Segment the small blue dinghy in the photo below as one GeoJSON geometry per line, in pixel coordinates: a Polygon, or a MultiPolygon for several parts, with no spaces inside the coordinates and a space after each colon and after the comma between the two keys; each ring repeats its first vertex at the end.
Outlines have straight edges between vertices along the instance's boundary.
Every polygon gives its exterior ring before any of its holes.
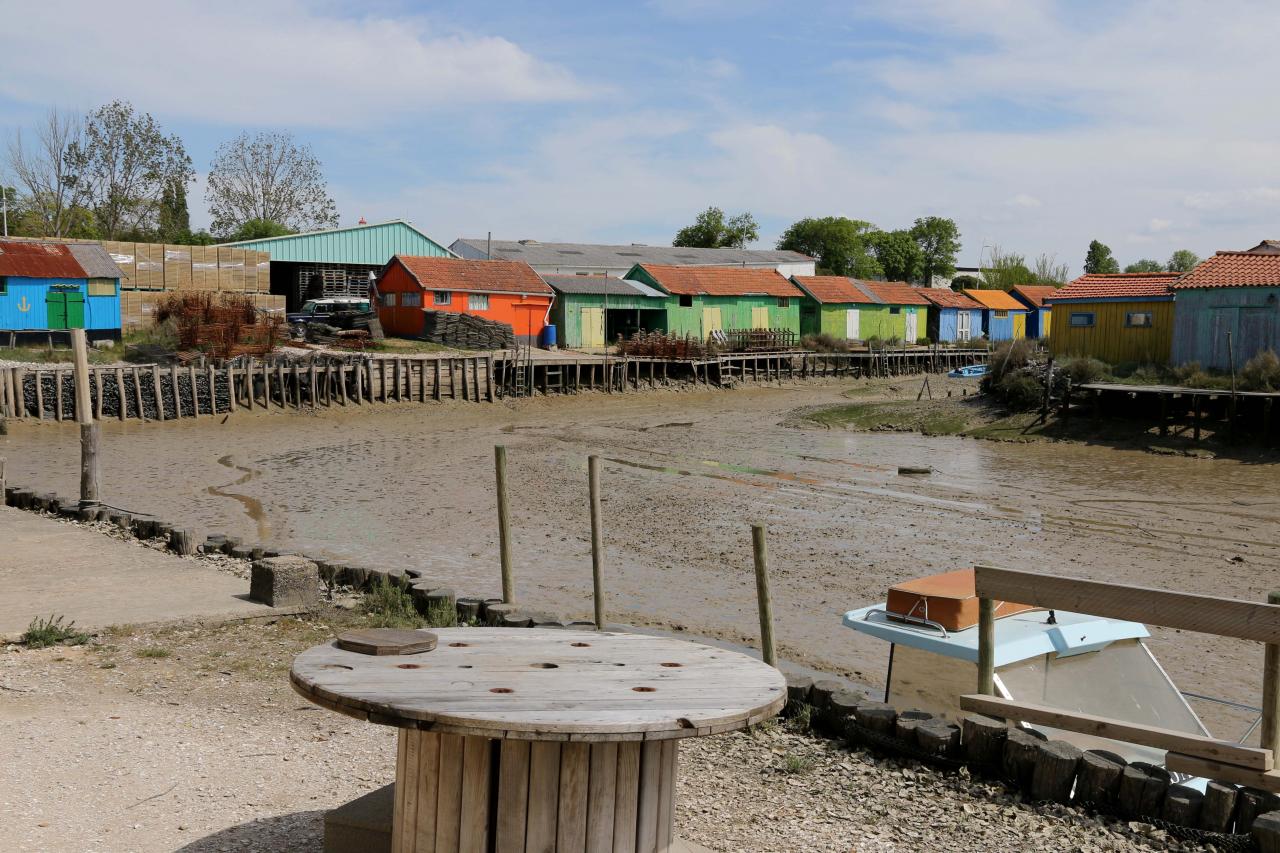
{"type": "Polygon", "coordinates": [[[985,376],[988,372],[988,365],[984,364],[977,364],[958,368],[949,372],[948,376],[952,378],[969,378],[985,376]]]}

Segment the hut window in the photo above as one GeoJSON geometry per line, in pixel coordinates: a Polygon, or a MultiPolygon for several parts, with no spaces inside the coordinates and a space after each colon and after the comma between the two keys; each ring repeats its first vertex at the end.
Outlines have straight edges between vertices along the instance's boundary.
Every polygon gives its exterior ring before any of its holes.
{"type": "Polygon", "coordinates": [[[433,291],[433,304],[439,306],[443,305],[446,306],[451,304],[451,292],[447,291],[433,291]]]}
{"type": "Polygon", "coordinates": [[[0,276],[0,295],[5,295],[7,292],[7,278],[3,276],[0,276]]]}
{"type": "Polygon", "coordinates": [[[489,294],[474,293],[468,295],[468,309],[471,310],[481,311],[489,309],[489,294]]]}
{"type": "Polygon", "coordinates": [[[680,295],[678,298],[679,307],[693,307],[693,297],[690,295],[680,295]]]}
{"type": "Polygon", "coordinates": [[[901,306],[891,306],[888,312],[892,315],[897,315],[901,313],[901,306]]]}
{"type": "Polygon", "coordinates": [[[1005,319],[1009,317],[1009,310],[994,310],[994,317],[997,319],[1005,319]]]}
{"type": "Polygon", "coordinates": [[[116,296],[116,283],[114,279],[100,278],[97,279],[89,279],[87,282],[87,295],[92,297],[95,296],[116,296]]]}
{"type": "Polygon", "coordinates": [[[396,294],[393,292],[382,294],[382,305],[385,307],[396,307],[396,294]]]}
{"type": "Polygon", "coordinates": [[[789,307],[789,297],[778,297],[778,308],[785,308],[789,307]]]}
{"type": "Polygon", "coordinates": [[[402,307],[421,307],[422,303],[422,294],[419,292],[404,292],[401,302],[402,307]]]}
{"type": "Polygon", "coordinates": [[[1126,312],[1125,317],[1125,326],[1132,328],[1150,328],[1153,324],[1153,316],[1152,312],[1126,312]]]}
{"type": "Polygon", "coordinates": [[[1071,312],[1069,320],[1070,326],[1075,327],[1091,327],[1095,325],[1095,312],[1071,312]]]}

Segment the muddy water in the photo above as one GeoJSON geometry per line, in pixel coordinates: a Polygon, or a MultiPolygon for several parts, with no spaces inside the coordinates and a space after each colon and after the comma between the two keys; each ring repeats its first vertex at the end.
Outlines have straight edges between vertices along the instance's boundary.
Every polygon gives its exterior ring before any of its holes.
{"type": "MultiPolygon", "coordinates": [[[[902,434],[804,430],[785,425],[796,408],[838,401],[841,387],[528,400],[515,407],[434,405],[308,416],[274,414],[159,426],[104,424],[104,493],[119,506],[271,543],[371,564],[418,568],[469,593],[498,589],[491,447],[509,445],[518,596],[528,604],[572,616],[591,613],[586,455],[604,455],[609,612],[622,619],[687,628],[729,639],[750,641],[756,634],[749,523],[768,523],[779,643],[787,656],[872,683],[882,683],[887,649],[840,626],[843,611],[880,599],[893,581],[982,562],[1253,599],[1280,585],[1280,477],[1274,467],[1160,456],[1084,445],[1016,445],[902,434]],[[930,477],[898,476],[898,465],[933,466],[930,477]]],[[[1153,639],[1157,653],[1183,688],[1256,703],[1262,652],[1256,645],[1172,632],[1153,639]]],[[[23,424],[2,440],[14,482],[36,482],[73,494],[78,478],[75,428],[23,424]]],[[[1230,735],[1240,721],[1209,714],[1230,735]]]]}

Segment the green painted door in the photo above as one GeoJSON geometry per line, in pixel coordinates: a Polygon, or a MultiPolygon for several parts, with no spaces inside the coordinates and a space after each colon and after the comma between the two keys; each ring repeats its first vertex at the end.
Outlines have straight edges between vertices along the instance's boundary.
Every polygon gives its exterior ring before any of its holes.
{"type": "Polygon", "coordinates": [[[46,328],[53,330],[62,329],[85,328],[85,314],[84,294],[76,290],[51,290],[46,294],[46,307],[47,313],[46,328]]]}
{"type": "Polygon", "coordinates": [[[77,290],[65,292],[66,302],[66,309],[67,329],[85,329],[85,294],[77,290]]]}

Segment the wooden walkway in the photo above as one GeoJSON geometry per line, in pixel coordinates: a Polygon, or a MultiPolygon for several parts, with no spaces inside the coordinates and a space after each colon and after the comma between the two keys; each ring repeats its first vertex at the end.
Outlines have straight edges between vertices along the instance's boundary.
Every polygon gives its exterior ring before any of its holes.
{"type": "Polygon", "coordinates": [[[1114,383],[1085,383],[1070,389],[1062,410],[1063,414],[1069,417],[1072,402],[1083,399],[1089,402],[1094,420],[1100,418],[1105,410],[1122,415],[1156,418],[1160,436],[1190,431],[1194,440],[1199,441],[1206,426],[1224,430],[1229,440],[1235,438],[1239,430],[1252,432],[1265,443],[1276,442],[1273,413],[1280,392],[1237,391],[1162,385],[1134,385],[1114,383]]]}

